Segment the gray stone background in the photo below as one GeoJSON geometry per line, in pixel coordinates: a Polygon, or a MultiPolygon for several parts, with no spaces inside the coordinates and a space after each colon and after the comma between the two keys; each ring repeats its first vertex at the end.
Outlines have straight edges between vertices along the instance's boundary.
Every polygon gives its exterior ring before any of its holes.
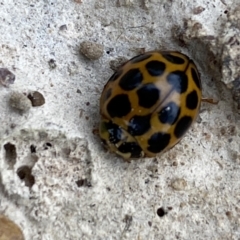
{"type": "MultiPolygon", "coordinates": [[[[0,213],[14,221],[21,228],[26,240],[87,239],[149,239],[240,239],[240,174],[239,119],[240,13],[239,0],[192,1],[174,0],[107,0],[27,1],[1,0],[0,5],[0,67],[8,69],[16,75],[15,82],[8,87],[0,86],[0,213]],[[123,58],[128,59],[142,52],[156,49],[181,51],[194,60],[200,71],[203,87],[203,96],[214,100],[218,104],[202,103],[200,115],[197,121],[179,144],[163,155],[155,158],[126,162],[114,154],[106,152],[102,147],[96,132],[99,120],[99,98],[104,85],[113,72],[111,68],[123,58]],[[41,92],[45,99],[45,105],[19,111],[14,109],[10,103],[11,95],[18,93],[24,96],[33,91],[41,92]],[[80,45],[84,40],[100,44],[103,48],[103,52],[97,60],[87,58],[79,51],[80,45]],[[8,143],[12,143],[13,151],[5,150],[8,143]]],[[[83,50],[97,52],[94,48],[83,50]]]]}

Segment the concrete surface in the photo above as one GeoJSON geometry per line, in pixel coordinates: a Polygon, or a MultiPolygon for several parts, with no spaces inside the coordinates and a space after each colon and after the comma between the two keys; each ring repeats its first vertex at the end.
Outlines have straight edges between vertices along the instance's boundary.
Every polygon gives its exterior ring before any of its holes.
{"type": "Polygon", "coordinates": [[[23,1],[4,0],[0,2],[0,67],[8,69],[16,75],[15,82],[8,87],[0,86],[0,180],[0,213],[8,217],[19,226],[27,240],[87,239],[149,239],[240,239],[240,151],[239,116],[236,103],[232,99],[235,87],[239,77],[237,37],[233,42],[231,36],[238,36],[240,29],[238,10],[239,0],[206,1],[202,0],[191,1],[147,0],[111,0],[23,1]],[[203,84],[203,96],[217,100],[218,104],[203,103],[198,121],[178,145],[160,157],[149,159],[142,159],[128,163],[103,149],[95,132],[99,121],[99,99],[103,87],[112,72],[108,63],[120,57],[130,58],[141,52],[155,49],[171,49],[184,52],[192,58],[199,67],[203,84]],[[17,111],[9,105],[9,98],[13,92],[27,94],[31,91],[37,91],[43,94],[45,101],[44,105],[22,112],[17,111]],[[79,53],[80,44],[84,41],[95,42],[104,46],[104,54],[97,60],[90,60],[79,53]]]}

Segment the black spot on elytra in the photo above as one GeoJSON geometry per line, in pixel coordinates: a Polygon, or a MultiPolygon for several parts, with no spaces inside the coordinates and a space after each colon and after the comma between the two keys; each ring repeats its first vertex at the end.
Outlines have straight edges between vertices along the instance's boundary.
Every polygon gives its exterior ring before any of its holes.
{"type": "Polygon", "coordinates": [[[154,61],[150,61],[146,64],[146,68],[148,72],[151,76],[161,76],[164,72],[166,67],[165,63],[161,62],[162,61],[152,60],[154,61]]]}
{"type": "Polygon", "coordinates": [[[191,71],[192,77],[195,83],[200,90],[201,88],[201,82],[199,77],[198,74],[194,68],[191,68],[191,71]]]}
{"type": "Polygon", "coordinates": [[[128,132],[133,136],[138,136],[142,135],[148,131],[151,127],[150,123],[151,115],[141,116],[139,116],[137,115],[130,119],[128,127],[128,132]]]}
{"type": "Polygon", "coordinates": [[[186,61],[182,58],[177,56],[175,56],[171,54],[162,54],[163,57],[168,61],[174,64],[184,64],[185,62],[186,61]]]}
{"type": "Polygon", "coordinates": [[[184,71],[175,71],[168,74],[167,79],[168,83],[172,85],[173,89],[179,93],[183,93],[187,90],[188,84],[188,78],[184,71]]]}
{"type": "Polygon", "coordinates": [[[191,125],[193,120],[190,116],[185,116],[183,117],[178,121],[174,130],[174,133],[177,138],[181,138],[184,135],[191,125]]]}
{"type": "Polygon", "coordinates": [[[109,141],[114,144],[118,143],[121,139],[122,132],[121,128],[117,125],[113,123],[110,121],[111,122],[106,122],[104,123],[106,127],[109,134],[109,141]]]}
{"type": "Polygon", "coordinates": [[[145,84],[144,86],[137,90],[137,91],[139,106],[146,108],[151,108],[158,100],[160,95],[160,91],[154,84],[150,83],[149,84],[145,84]]]}
{"type": "Polygon", "coordinates": [[[148,141],[149,147],[148,145],[148,150],[153,153],[158,153],[165,149],[168,145],[170,141],[171,136],[169,135],[171,134],[161,132],[157,132],[152,135],[148,141]]]}
{"type": "Polygon", "coordinates": [[[139,143],[133,142],[125,142],[121,144],[118,149],[121,153],[131,153],[131,157],[134,158],[138,158],[142,156],[142,148],[137,144],[139,143]]]}
{"type": "Polygon", "coordinates": [[[84,186],[85,179],[80,179],[74,182],[76,183],[78,187],[80,187],[84,186]]]}
{"type": "Polygon", "coordinates": [[[179,116],[180,112],[180,107],[173,102],[170,102],[162,109],[161,110],[158,114],[159,121],[164,124],[168,124],[173,125],[177,120],[179,116]]]}
{"type": "Polygon", "coordinates": [[[112,82],[116,80],[118,77],[119,79],[119,76],[124,72],[122,71],[124,70],[120,69],[118,70],[112,75],[108,81],[112,81],[112,82]]]}
{"type": "Polygon", "coordinates": [[[149,54],[143,54],[139,55],[135,57],[130,60],[131,63],[137,63],[145,60],[151,57],[153,55],[149,54]]]}
{"type": "Polygon", "coordinates": [[[197,108],[198,104],[198,96],[196,90],[193,90],[192,92],[188,94],[186,100],[186,104],[187,108],[193,110],[197,108]]]}
{"type": "Polygon", "coordinates": [[[119,118],[127,115],[131,110],[131,105],[130,101],[128,97],[129,96],[125,94],[121,94],[116,96],[110,100],[107,106],[107,110],[111,118],[118,117],[120,117],[119,118]]]}
{"type": "Polygon", "coordinates": [[[133,68],[135,69],[131,69],[122,76],[119,82],[119,86],[124,90],[127,91],[135,89],[136,87],[140,85],[143,80],[143,76],[141,72],[138,68],[133,68]]]}

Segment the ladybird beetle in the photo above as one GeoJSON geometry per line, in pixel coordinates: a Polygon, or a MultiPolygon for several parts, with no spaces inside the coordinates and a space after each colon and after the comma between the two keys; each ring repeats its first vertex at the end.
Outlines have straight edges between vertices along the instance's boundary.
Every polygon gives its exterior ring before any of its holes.
{"type": "Polygon", "coordinates": [[[153,157],[173,147],[180,140],[190,127],[195,120],[198,114],[200,106],[202,93],[201,88],[201,80],[196,66],[190,58],[180,52],[168,51],[152,51],[136,56],[125,63],[113,74],[104,87],[100,100],[100,108],[101,120],[99,133],[103,143],[109,150],[116,153],[126,159],[145,157],[153,157]]]}

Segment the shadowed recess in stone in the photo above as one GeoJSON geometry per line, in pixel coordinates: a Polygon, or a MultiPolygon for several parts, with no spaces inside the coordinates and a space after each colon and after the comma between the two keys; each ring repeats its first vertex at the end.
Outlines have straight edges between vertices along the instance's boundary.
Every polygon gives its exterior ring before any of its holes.
{"type": "Polygon", "coordinates": [[[36,146],[32,144],[30,147],[31,154],[32,153],[36,153],[36,146]]]}
{"type": "Polygon", "coordinates": [[[22,166],[17,169],[17,174],[19,178],[23,181],[24,181],[25,185],[26,186],[30,188],[32,187],[35,182],[35,179],[31,172],[31,168],[28,166],[22,166]]]}
{"type": "Polygon", "coordinates": [[[161,207],[157,209],[157,215],[160,217],[162,217],[168,213],[163,209],[165,208],[161,207]]]}
{"type": "Polygon", "coordinates": [[[16,146],[13,144],[9,142],[5,144],[4,143],[5,157],[5,158],[10,167],[13,168],[14,164],[15,165],[17,157],[16,146]]]}
{"type": "Polygon", "coordinates": [[[183,117],[178,121],[174,130],[174,133],[177,138],[181,138],[189,128],[191,126],[193,119],[189,116],[185,116],[183,117]]]}

